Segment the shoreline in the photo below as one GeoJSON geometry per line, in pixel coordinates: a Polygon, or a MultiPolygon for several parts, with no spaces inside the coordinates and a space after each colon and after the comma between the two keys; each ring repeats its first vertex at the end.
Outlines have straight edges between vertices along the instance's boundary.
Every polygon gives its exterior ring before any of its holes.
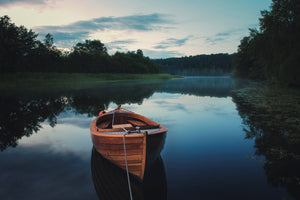
{"type": "Polygon", "coordinates": [[[48,87],[75,87],[79,86],[81,87],[106,84],[107,83],[112,81],[133,80],[158,80],[165,79],[180,78],[180,76],[173,75],[167,74],[128,74],[100,73],[96,74],[86,73],[6,73],[4,74],[0,74],[0,90],[15,89],[15,88],[48,87]]]}

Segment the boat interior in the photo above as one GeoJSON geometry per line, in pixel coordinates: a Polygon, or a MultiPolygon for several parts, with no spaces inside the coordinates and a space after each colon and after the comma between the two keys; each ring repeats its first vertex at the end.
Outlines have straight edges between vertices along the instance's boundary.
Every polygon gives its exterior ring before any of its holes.
{"type": "Polygon", "coordinates": [[[97,125],[98,131],[104,131],[109,129],[111,131],[123,131],[124,129],[129,130],[135,130],[139,129],[139,130],[159,128],[159,124],[152,121],[144,117],[134,113],[116,112],[112,112],[101,116],[97,121],[97,125]]]}

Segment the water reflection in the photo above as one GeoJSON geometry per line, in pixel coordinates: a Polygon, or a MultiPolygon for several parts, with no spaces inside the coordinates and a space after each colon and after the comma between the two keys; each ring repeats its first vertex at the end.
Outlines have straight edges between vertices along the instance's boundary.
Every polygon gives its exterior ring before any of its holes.
{"type": "MultiPolygon", "coordinates": [[[[166,137],[166,133],[155,135],[147,135],[147,143],[146,164],[144,177],[143,182],[131,175],[130,176],[133,199],[155,199],[160,200],[167,199],[167,184],[164,166],[163,161],[160,155],[161,152],[164,147],[166,137]]],[[[92,152],[91,163],[91,168],[94,185],[100,200],[110,199],[130,199],[129,191],[128,186],[126,172],[106,159],[93,148],[92,152]]]]}
{"type": "Polygon", "coordinates": [[[232,87],[232,82],[230,78],[226,77],[214,78],[191,78],[172,80],[138,81],[126,81],[118,82],[108,85],[81,90],[69,90],[67,89],[55,91],[49,89],[29,91],[26,92],[21,88],[15,91],[3,91],[0,100],[0,150],[3,151],[9,146],[16,147],[18,140],[25,136],[30,136],[31,134],[40,130],[42,122],[47,121],[53,128],[57,122],[57,115],[68,110],[73,110],[77,113],[84,114],[88,114],[88,116],[96,116],[99,111],[103,109],[112,102],[118,104],[133,103],[142,104],[144,99],[149,98],[155,91],[163,92],[187,94],[201,96],[206,95],[220,97],[229,95],[232,87]]]}
{"type": "Polygon", "coordinates": [[[164,83],[164,84],[160,91],[165,92],[172,93],[176,93],[192,95],[201,96],[221,97],[225,97],[230,96],[233,84],[233,80],[229,77],[222,77],[187,77],[183,79],[176,79],[170,80],[164,83]]]}
{"type": "Polygon", "coordinates": [[[20,146],[17,148],[9,148],[4,152],[0,152],[0,186],[0,199],[5,200],[27,199],[60,200],[68,200],[83,199],[96,200],[97,196],[94,191],[91,179],[88,155],[84,158],[77,155],[72,152],[54,152],[48,144],[42,144],[44,145],[24,146],[20,146]]]}
{"type": "MultiPolygon", "coordinates": [[[[297,132],[291,127],[284,126],[284,122],[277,120],[272,114],[268,113],[269,111],[262,109],[258,110],[250,104],[245,101],[237,95],[233,95],[233,101],[236,103],[239,114],[242,118],[245,126],[244,131],[247,139],[254,139],[255,143],[255,155],[265,157],[264,164],[264,168],[268,183],[275,187],[281,187],[286,189],[288,193],[296,199],[300,199],[300,147],[300,141],[297,132]]],[[[266,107],[270,107],[270,101],[266,100],[264,103],[266,107]]]]}
{"type": "Polygon", "coordinates": [[[41,127],[40,123],[47,120],[50,125],[54,127],[56,123],[56,116],[60,113],[65,110],[65,107],[68,103],[67,99],[60,97],[51,97],[43,99],[43,98],[32,99],[24,97],[16,96],[0,96],[0,111],[1,109],[0,118],[0,146],[1,152],[9,146],[16,147],[17,145],[17,141],[24,136],[30,136],[34,132],[38,132],[41,127]]]}
{"type": "Polygon", "coordinates": [[[22,91],[18,91],[15,93],[6,95],[5,92],[0,98],[0,150],[4,151],[8,146],[17,147],[17,141],[24,136],[30,136],[31,134],[40,130],[42,122],[47,121],[53,128],[57,122],[57,117],[59,114],[68,110],[74,110],[75,113],[88,114],[88,116],[96,116],[99,112],[99,110],[104,109],[105,105],[109,105],[112,101],[118,104],[129,103],[141,103],[145,97],[146,98],[152,95],[157,88],[158,85],[142,85],[122,84],[124,85],[105,87],[93,88],[81,91],[66,91],[66,93],[60,92],[56,93],[52,91],[47,92],[47,89],[42,93],[22,93],[22,91]]]}
{"type": "Polygon", "coordinates": [[[116,185],[125,183],[123,199],[128,193],[127,183],[122,170],[112,166],[103,160],[100,155],[93,153],[90,161],[91,145],[88,126],[93,116],[97,115],[100,110],[111,104],[127,104],[128,108],[160,122],[169,128],[165,149],[160,156],[165,139],[158,139],[157,146],[149,149],[147,153],[147,163],[155,163],[146,167],[144,183],[134,182],[136,193],[140,198],[167,199],[167,186],[169,199],[199,198],[210,199],[268,199],[284,197],[288,199],[288,195],[279,188],[285,188],[295,199],[299,198],[299,159],[294,159],[294,155],[299,156],[299,140],[291,140],[285,131],[274,131],[265,126],[268,122],[263,121],[263,118],[255,118],[251,108],[247,107],[239,102],[233,97],[235,105],[232,101],[231,90],[240,85],[228,77],[209,77],[207,78],[189,78],[173,80],[141,81],[124,81],[114,82],[104,86],[100,86],[83,89],[67,89],[51,90],[47,88],[29,91],[24,89],[1,92],[0,101],[0,149],[1,170],[0,188],[1,199],[12,196],[12,199],[42,199],[40,195],[45,194],[49,195],[49,199],[65,199],[67,193],[77,191],[78,199],[93,199],[95,194],[91,176],[91,164],[96,188],[100,197],[105,198],[116,194],[115,190],[121,189],[116,185]],[[258,155],[263,155],[266,159],[262,165],[246,158],[249,154],[253,156],[253,150],[258,155]],[[246,135],[249,140],[243,140],[245,134],[240,127],[241,118],[248,127],[246,135]],[[20,176],[22,180],[16,194],[11,194],[19,182],[20,176]],[[33,188],[40,190],[43,184],[42,192],[32,193],[33,188]],[[16,146],[20,140],[19,148],[11,148],[16,146]],[[251,137],[255,140],[254,149],[251,137]],[[32,148],[27,153],[26,148],[32,148]],[[42,182],[39,177],[45,177],[42,182]],[[236,112],[236,105],[240,115],[236,112]],[[267,184],[265,174],[270,185],[267,184]],[[38,143],[40,148],[35,148],[38,143]],[[52,191],[58,191],[55,195],[52,191]]]}

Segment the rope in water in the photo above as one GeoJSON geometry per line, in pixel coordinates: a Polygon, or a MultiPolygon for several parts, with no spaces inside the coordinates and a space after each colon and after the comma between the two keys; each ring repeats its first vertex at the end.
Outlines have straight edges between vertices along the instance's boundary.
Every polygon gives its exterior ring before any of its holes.
{"type": "Polygon", "coordinates": [[[132,194],[130,181],[129,174],[127,159],[126,149],[125,140],[125,135],[127,134],[127,130],[124,128],[122,128],[126,131],[125,132],[123,135],[124,152],[125,158],[126,170],[127,174],[128,188],[129,186],[130,199],[133,200],[132,194]]]}

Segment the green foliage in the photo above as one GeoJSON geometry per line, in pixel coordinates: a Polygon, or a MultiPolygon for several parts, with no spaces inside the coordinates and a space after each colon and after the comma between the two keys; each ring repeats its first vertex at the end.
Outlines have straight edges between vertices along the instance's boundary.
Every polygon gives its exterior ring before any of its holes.
{"type": "MultiPolygon", "coordinates": [[[[25,62],[29,56],[33,53],[33,49],[36,47],[37,43],[36,39],[37,35],[32,30],[28,30],[23,26],[19,27],[12,23],[8,16],[4,16],[0,18],[0,61],[1,65],[0,67],[0,71],[14,72],[18,70],[18,66],[25,62]]],[[[27,66],[23,66],[24,68],[27,66]]]]}
{"type": "Polygon", "coordinates": [[[74,47],[74,50],[70,53],[66,59],[66,63],[68,67],[68,71],[74,72],[95,73],[133,73],[137,74],[144,73],[161,73],[161,68],[151,60],[147,57],[144,57],[141,49],[136,52],[129,52],[125,53],[117,52],[114,55],[110,56],[106,53],[106,48],[99,50],[101,48],[85,48],[87,43],[91,43],[92,42],[86,41],[86,44],[78,44],[74,47]]]}
{"type": "Polygon", "coordinates": [[[132,52],[123,53],[117,52],[112,56],[113,60],[113,68],[120,73],[125,73],[126,71],[129,73],[160,73],[161,71],[160,67],[148,58],[143,56],[143,52],[140,50],[136,51],[138,53],[132,52]]]}
{"type": "Polygon", "coordinates": [[[107,55],[107,50],[103,43],[100,42],[100,40],[86,40],[85,43],[77,43],[74,48],[73,52],[77,53],[81,54],[79,53],[97,54],[103,55],[107,55]]]}
{"type": "Polygon", "coordinates": [[[44,43],[47,49],[48,48],[49,49],[50,47],[51,49],[54,43],[54,39],[52,35],[48,33],[45,37],[44,42],[44,43]]]}
{"type": "Polygon", "coordinates": [[[300,61],[299,57],[300,47],[300,41],[299,37],[300,33],[300,1],[296,0],[273,0],[270,11],[261,11],[262,18],[259,19],[260,23],[260,31],[250,29],[250,36],[246,37],[242,39],[237,52],[234,58],[234,73],[236,76],[253,79],[269,80],[289,85],[300,85],[300,80],[297,76],[300,71],[300,61]]]}
{"type": "Polygon", "coordinates": [[[24,26],[17,27],[14,23],[13,24],[8,16],[2,16],[0,20],[0,72],[62,72],[93,73],[157,73],[161,72],[161,68],[146,56],[145,58],[141,49],[137,50],[137,52],[117,53],[112,56],[108,55],[106,46],[99,40],[87,40],[83,43],[77,43],[69,54],[64,54],[54,46],[54,37],[49,33],[45,36],[44,43],[36,39],[37,35],[31,30],[28,31],[24,26]]]}
{"type": "Polygon", "coordinates": [[[219,75],[230,74],[232,71],[232,55],[224,54],[213,54],[209,55],[201,55],[177,58],[159,59],[153,60],[162,67],[164,73],[168,73],[180,75],[219,75]]]}

